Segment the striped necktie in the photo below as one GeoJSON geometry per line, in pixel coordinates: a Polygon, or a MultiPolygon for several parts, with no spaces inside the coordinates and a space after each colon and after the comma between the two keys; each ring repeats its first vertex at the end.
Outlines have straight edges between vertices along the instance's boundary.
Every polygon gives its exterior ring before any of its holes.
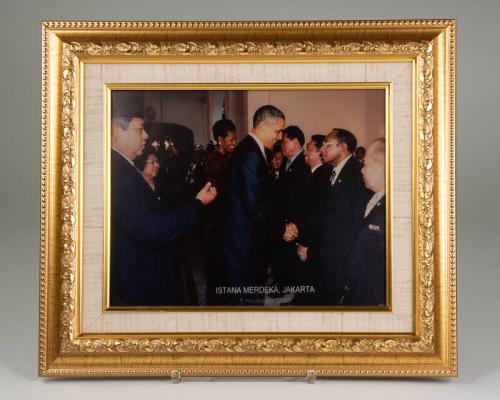
{"type": "Polygon", "coordinates": [[[335,182],[336,172],[334,168],[331,174],[330,179],[331,186],[333,186],[335,182]]]}

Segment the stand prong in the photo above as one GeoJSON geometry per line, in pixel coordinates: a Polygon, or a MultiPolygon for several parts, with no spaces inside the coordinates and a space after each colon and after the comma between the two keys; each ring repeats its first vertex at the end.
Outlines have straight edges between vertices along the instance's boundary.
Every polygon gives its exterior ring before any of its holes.
{"type": "Polygon", "coordinates": [[[308,370],[306,376],[306,382],[310,384],[314,384],[316,380],[316,371],[314,370],[308,370]]]}
{"type": "Polygon", "coordinates": [[[173,384],[177,384],[181,382],[181,374],[179,370],[175,369],[171,371],[171,379],[173,384]]]}

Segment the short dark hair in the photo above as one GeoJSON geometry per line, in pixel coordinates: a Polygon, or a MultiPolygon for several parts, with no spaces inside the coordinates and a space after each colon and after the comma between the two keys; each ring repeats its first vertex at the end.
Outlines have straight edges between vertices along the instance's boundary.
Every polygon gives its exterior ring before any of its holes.
{"type": "Polygon", "coordinates": [[[297,126],[295,126],[291,125],[282,130],[282,134],[287,136],[290,140],[297,139],[299,142],[302,147],[305,143],[305,139],[304,134],[301,129],[297,126]]]}
{"type": "Polygon", "coordinates": [[[349,131],[345,129],[338,128],[334,128],[333,131],[335,133],[336,139],[338,143],[345,143],[349,152],[352,153],[355,151],[357,145],[357,141],[355,136],[349,131]]]}
{"type": "Polygon", "coordinates": [[[270,120],[274,120],[278,118],[285,119],[285,116],[283,112],[274,106],[270,105],[265,105],[256,110],[253,117],[253,127],[255,128],[261,122],[270,120]]]}
{"type": "Polygon", "coordinates": [[[281,153],[282,152],[282,148],[281,147],[282,141],[280,140],[276,142],[275,142],[272,148],[272,155],[273,155],[279,152],[281,153]]]}
{"type": "Polygon", "coordinates": [[[142,172],[145,168],[146,162],[150,155],[154,155],[159,159],[158,155],[156,154],[155,150],[151,149],[152,150],[145,151],[140,155],[135,158],[134,162],[135,166],[142,172]]]}
{"type": "Polygon", "coordinates": [[[219,137],[225,138],[228,134],[230,132],[236,132],[236,128],[234,123],[231,120],[227,119],[223,119],[216,121],[212,127],[212,131],[213,135],[215,141],[217,141],[219,137]]]}
{"type": "Polygon", "coordinates": [[[366,151],[365,147],[361,146],[360,146],[356,148],[354,152],[354,156],[358,159],[363,159],[365,157],[366,151]]]}
{"type": "Polygon", "coordinates": [[[325,140],[325,135],[321,134],[316,134],[311,136],[311,140],[318,151],[321,149],[325,140]]]}

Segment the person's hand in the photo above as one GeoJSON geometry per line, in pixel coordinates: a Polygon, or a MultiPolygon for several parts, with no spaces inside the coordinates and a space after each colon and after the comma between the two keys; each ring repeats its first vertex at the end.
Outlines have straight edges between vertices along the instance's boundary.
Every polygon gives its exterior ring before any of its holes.
{"type": "Polygon", "coordinates": [[[200,190],[196,196],[196,199],[200,200],[203,204],[203,205],[207,205],[211,203],[216,197],[217,195],[217,191],[214,185],[213,187],[210,182],[207,182],[205,186],[200,190]]]}
{"type": "Polygon", "coordinates": [[[297,253],[301,261],[304,262],[307,260],[308,247],[305,247],[299,244],[297,247],[297,253]]]}
{"type": "Polygon", "coordinates": [[[287,223],[285,227],[285,231],[282,237],[286,242],[290,242],[294,240],[298,237],[298,230],[297,226],[293,223],[289,222],[291,223],[287,223]]]}

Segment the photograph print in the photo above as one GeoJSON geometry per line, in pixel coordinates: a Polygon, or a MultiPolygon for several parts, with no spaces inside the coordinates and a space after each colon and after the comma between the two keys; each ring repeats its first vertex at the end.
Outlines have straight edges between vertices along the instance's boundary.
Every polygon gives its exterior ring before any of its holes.
{"type": "Polygon", "coordinates": [[[247,307],[266,308],[298,307],[302,308],[339,307],[386,309],[390,306],[390,243],[386,227],[390,210],[387,199],[389,133],[388,126],[389,88],[388,84],[300,87],[291,84],[287,87],[273,87],[243,90],[182,88],[112,89],[107,154],[109,158],[109,258],[105,266],[109,277],[105,295],[108,310],[172,307],[247,307]]]}

